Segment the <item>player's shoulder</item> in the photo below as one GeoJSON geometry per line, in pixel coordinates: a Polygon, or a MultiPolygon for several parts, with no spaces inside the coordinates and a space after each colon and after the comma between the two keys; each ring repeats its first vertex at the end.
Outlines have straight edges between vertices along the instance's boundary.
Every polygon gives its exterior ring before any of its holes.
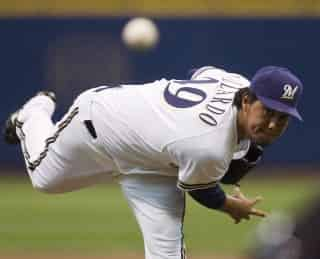
{"type": "Polygon", "coordinates": [[[191,80],[195,80],[202,79],[200,80],[207,79],[216,79],[222,76],[226,71],[220,68],[218,68],[214,66],[204,66],[197,69],[193,69],[192,72],[191,80]]]}
{"type": "Polygon", "coordinates": [[[191,77],[191,80],[204,80],[202,79],[211,80],[218,80],[222,82],[231,83],[238,85],[242,88],[243,87],[249,87],[250,85],[250,81],[244,76],[240,74],[232,72],[229,72],[221,68],[220,68],[213,66],[204,66],[194,70],[194,71],[191,77]]]}

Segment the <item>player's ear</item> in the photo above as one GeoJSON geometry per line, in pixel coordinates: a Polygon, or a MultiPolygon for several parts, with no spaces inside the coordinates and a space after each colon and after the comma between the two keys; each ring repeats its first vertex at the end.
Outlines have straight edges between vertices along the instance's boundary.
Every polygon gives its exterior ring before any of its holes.
{"type": "Polygon", "coordinates": [[[248,112],[249,107],[250,105],[249,96],[246,94],[245,93],[242,97],[241,104],[242,109],[244,112],[248,112]]]}

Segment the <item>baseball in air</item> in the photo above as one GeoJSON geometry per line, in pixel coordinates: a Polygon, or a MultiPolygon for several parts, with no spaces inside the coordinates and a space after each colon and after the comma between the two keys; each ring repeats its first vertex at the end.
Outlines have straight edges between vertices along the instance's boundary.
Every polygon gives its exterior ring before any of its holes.
{"type": "Polygon", "coordinates": [[[124,27],[122,33],[122,38],[126,46],[131,49],[144,51],[145,50],[149,50],[155,47],[159,40],[159,32],[157,27],[155,23],[151,20],[147,18],[142,17],[138,17],[130,20],[124,27]]]}

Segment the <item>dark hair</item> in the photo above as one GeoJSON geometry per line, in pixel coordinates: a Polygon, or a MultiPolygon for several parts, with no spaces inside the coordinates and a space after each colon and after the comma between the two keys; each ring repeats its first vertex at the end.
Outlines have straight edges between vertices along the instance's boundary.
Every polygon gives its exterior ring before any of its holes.
{"type": "Polygon", "coordinates": [[[234,105],[239,109],[237,110],[241,110],[242,106],[242,100],[244,96],[247,96],[250,104],[256,101],[257,99],[256,95],[249,89],[251,88],[245,87],[247,88],[242,88],[237,92],[236,93],[233,101],[233,105],[234,105]]]}

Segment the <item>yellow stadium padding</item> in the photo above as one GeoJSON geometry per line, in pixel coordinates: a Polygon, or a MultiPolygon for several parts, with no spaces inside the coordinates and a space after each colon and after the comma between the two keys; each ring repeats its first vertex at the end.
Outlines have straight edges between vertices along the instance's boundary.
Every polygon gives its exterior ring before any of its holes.
{"type": "Polygon", "coordinates": [[[4,17],[9,16],[112,16],[135,15],[170,16],[266,16],[318,16],[320,13],[320,1],[306,0],[301,1],[291,0],[271,0],[267,1],[253,0],[227,0],[223,1],[219,0],[142,0],[93,0],[89,1],[79,0],[30,0],[26,1],[14,0],[2,0],[0,6],[0,16],[4,17]]]}

